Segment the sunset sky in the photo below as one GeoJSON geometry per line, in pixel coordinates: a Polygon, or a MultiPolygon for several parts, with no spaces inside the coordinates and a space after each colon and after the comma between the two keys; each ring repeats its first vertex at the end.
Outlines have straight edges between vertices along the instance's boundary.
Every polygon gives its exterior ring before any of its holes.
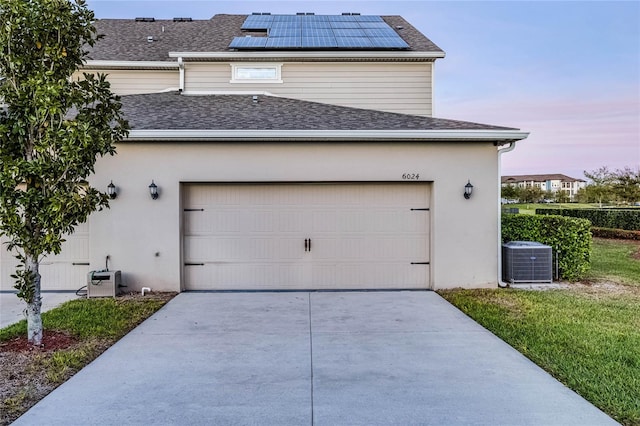
{"type": "Polygon", "coordinates": [[[227,1],[89,0],[88,4],[98,18],[132,18],[140,16],[170,19],[177,16],[207,19],[218,13],[248,14],[252,12],[337,14],[348,12],[377,15],[401,15],[446,52],[446,58],[435,61],[435,116],[520,128],[532,134],[513,151],[503,156],[502,174],[563,173],[576,178],[584,178],[583,172],[607,166],[611,169],[640,166],[640,1],[321,1],[227,1]]]}

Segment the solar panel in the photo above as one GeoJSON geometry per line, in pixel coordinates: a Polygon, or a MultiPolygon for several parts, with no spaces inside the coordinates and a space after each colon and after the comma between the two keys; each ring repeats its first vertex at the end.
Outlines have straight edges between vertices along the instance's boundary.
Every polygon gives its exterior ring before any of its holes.
{"type": "Polygon", "coordinates": [[[242,26],[243,30],[258,30],[267,32],[265,37],[235,37],[228,48],[244,50],[279,49],[393,49],[409,49],[410,47],[380,16],[351,14],[341,15],[278,15],[257,14],[248,16],[242,26]]]}
{"type": "Polygon", "coordinates": [[[365,37],[336,37],[337,47],[350,48],[350,49],[361,48],[372,48],[373,44],[371,43],[369,38],[365,37]]]}
{"type": "Polygon", "coordinates": [[[249,15],[243,24],[241,28],[243,30],[264,30],[268,29],[273,21],[274,16],[270,15],[249,15]]]}
{"type": "Polygon", "coordinates": [[[329,37],[333,38],[334,37],[334,33],[332,29],[328,28],[309,28],[303,27],[302,30],[302,37],[329,37]]]}
{"type": "Polygon", "coordinates": [[[390,28],[388,24],[384,21],[380,22],[368,22],[364,21],[366,22],[358,22],[360,28],[366,28],[364,29],[371,28],[382,28],[382,29],[386,28],[390,28]]]}
{"type": "Polygon", "coordinates": [[[361,23],[366,22],[379,22],[384,23],[384,21],[381,16],[371,15],[356,15],[355,18],[356,21],[361,23]]]}
{"type": "Polygon", "coordinates": [[[337,43],[335,37],[331,36],[332,37],[314,36],[302,36],[302,46],[309,48],[337,48],[337,43]]]}
{"type": "Polygon", "coordinates": [[[399,38],[398,34],[392,29],[390,28],[377,28],[373,29],[367,28],[369,29],[364,29],[362,30],[367,37],[397,37],[399,38]]]}
{"type": "Polygon", "coordinates": [[[355,21],[356,21],[356,16],[354,15],[327,15],[328,20],[332,22],[355,21]]]}
{"type": "Polygon", "coordinates": [[[333,33],[335,37],[367,37],[364,30],[360,29],[333,29],[333,33]]]}
{"type": "Polygon", "coordinates": [[[268,36],[269,38],[274,37],[293,37],[300,36],[302,32],[300,28],[272,28],[272,29],[268,31],[268,36]]]}
{"type": "Polygon", "coordinates": [[[360,28],[360,26],[358,22],[354,21],[329,21],[331,28],[360,28]]]}
{"type": "Polygon", "coordinates": [[[298,22],[275,22],[270,26],[269,30],[277,30],[296,29],[300,29],[302,25],[298,22]]]}
{"type": "Polygon", "coordinates": [[[373,47],[380,48],[409,49],[409,45],[400,38],[400,37],[397,36],[393,37],[375,37],[369,38],[373,46],[373,47]]]}
{"type": "Polygon", "coordinates": [[[268,37],[265,48],[270,48],[285,49],[292,48],[299,48],[302,46],[300,37],[268,37]]]}
{"type": "Polygon", "coordinates": [[[264,48],[267,41],[267,37],[234,37],[234,38],[229,47],[235,49],[258,48],[264,48]]]}

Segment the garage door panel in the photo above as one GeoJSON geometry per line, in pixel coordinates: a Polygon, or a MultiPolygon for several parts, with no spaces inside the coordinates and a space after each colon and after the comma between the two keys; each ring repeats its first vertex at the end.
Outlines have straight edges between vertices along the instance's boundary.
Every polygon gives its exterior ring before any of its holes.
{"type": "MultiPolygon", "coordinates": [[[[41,275],[41,290],[76,290],[86,284],[86,277],[89,271],[89,223],[81,223],[76,228],[74,234],[66,235],[62,247],[62,251],[59,255],[52,254],[42,258],[40,264],[39,271],[41,275]]],[[[15,280],[10,276],[15,273],[18,262],[15,258],[14,253],[6,251],[6,245],[2,244],[0,248],[0,290],[14,290],[15,280]]]]}
{"type": "Polygon", "coordinates": [[[428,264],[417,268],[410,262],[429,262],[429,212],[430,186],[426,184],[299,184],[273,185],[185,185],[184,192],[184,263],[203,263],[202,267],[185,266],[185,288],[190,289],[263,289],[384,288],[429,288],[428,264]],[[305,241],[311,241],[311,249],[305,248],[305,241]],[[197,208],[204,211],[190,211],[197,208]]]}

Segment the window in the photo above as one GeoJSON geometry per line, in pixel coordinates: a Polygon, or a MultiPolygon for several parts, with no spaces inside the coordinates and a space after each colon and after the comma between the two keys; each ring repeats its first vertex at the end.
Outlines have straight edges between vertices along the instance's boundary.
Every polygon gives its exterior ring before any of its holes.
{"type": "Polygon", "coordinates": [[[231,64],[232,70],[232,77],[229,83],[282,83],[281,76],[281,68],[282,64],[267,63],[269,64],[250,63],[246,64],[231,64]]]}

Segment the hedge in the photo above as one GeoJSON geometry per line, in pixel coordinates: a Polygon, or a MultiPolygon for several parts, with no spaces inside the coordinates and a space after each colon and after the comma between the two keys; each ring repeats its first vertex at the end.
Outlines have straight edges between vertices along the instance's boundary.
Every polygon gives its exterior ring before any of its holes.
{"type": "Polygon", "coordinates": [[[589,220],[552,215],[502,215],[502,242],[517,241],[532,241],[539,242],[552,247],[555,265],[557,255],[559,278],[571,281],[577,281],[584,277],[590,267],[590,258],[592,238],[590,230],[591,224],[589,220]]]}
{"type": "Polygon", "coordinates": [[[535,213],[541,215],[557,215],[588,219],[594,227],[635,231],[640,231],[640,209],[555,209],[536,209],[535,213]]]}
{"type": "Polygon", "coordinates": [[[591,230],[593,236],[596,237],[612,239],[618,239],[635,240],[640,241],[640,231],[630,231],[618,229],[602,228],[596,227],[592,227],[591,230]]]}

